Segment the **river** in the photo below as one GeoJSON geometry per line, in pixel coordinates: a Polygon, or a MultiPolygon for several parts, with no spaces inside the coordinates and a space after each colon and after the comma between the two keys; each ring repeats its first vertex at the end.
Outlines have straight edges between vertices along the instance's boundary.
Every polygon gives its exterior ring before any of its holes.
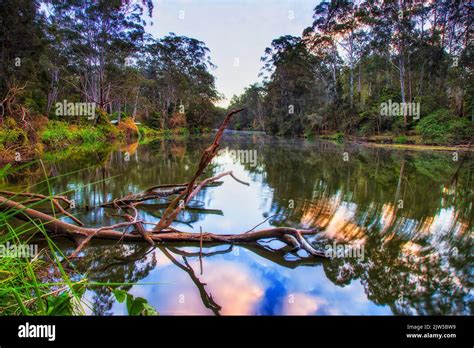
{"type": "MultiPolygon", "coordinates": [[[[474,191],[474,159],[472,154],[419,151],[372,148],[349,143],[283,139],[257,135],[225,135],[222,141],[223,150],[214,160],[204,176],[232,170],[237,178],[250,183],[248,187],[224,176],[222,186],[205,188],[186,210],[179,215],[175,227],[184,231],[203,231],[232,234],[244,232],[255,227],[288,226],[302,228],[317,228],[321,231],[308,240],[320,251],[344,249],[347,253],[334,253],[330,259],[310,258],[281,249],[281,242],[269,241],[260,247],[228,246],[224,245],[205,248],[201,259],[197,247],[164,244],[153,250],[145,244],[126,244],[95,240],[83,250],[75,266],[91,281],[137,283],[126,287],[131,294],[145,298],[162,315],[200,314],[313,315],[451,315],[472,314],[472,238],[474,191]]],[[[92,154],[72,153],[58,160],[53,156],[44,162],[49,183],[44,182],[44,171],[36,165],[10,179],[6,186],[21,186],[36,192],[46,192],[48,183],[55,194],[65,193],[76,202],[75,215],[88,226],[103,226],[121,221],[112,209],[98,208],[101,203],[160,184],[185,183],[193,174],[202,152],[211,141],[208,137],[190,138],[181,140],[162,140],[143,145],[134,144],[120,147],[107,147],[92,154]]],[[[126,314],[126,305],[116,302],[108,287],[92,287],[85,292],[89,314],[126,314]]],[[[142,205],[141,215],[145,221],[157,222],[163,210],[163,200],[142,205]]],[[[57,239],[57,243],[66,252],[74,250],[72,241],[57,239]]]]}

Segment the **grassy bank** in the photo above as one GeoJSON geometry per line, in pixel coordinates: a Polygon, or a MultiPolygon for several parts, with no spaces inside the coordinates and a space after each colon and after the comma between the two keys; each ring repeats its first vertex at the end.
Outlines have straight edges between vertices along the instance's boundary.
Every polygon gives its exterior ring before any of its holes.
{"type": "Polygon", "coordinates": [[[116,125],[100,118],[98,124],[85,123],[73,124],[63,121],[40,118],[26,127],[18,125],[14,119],[8,117],[0,128],[0,163],[26,162],[38,158],[55,154],[68,154],[74,149],[81,148],[85,150],[92,151],[112,141],[124,142],[128,143],[135,142],[146,143],[156,139],[178,138],[187,137],[190,133],[187,128],[165,129],[153,129],[148,126],[134,123],[131,118],[125,118],[116,125]]]}
{"type": "Polygon", "coordinates": [[[423,150],[442,150],[446,151],[467,150],[471,150],[470,144],[474,138],[474,122],[465,118],[454,117],[446,109],[441,109],[421,119],[411,130],[404,132],[387,131],[376,134],[365,134],[360,131],[353,134],[345,134],[341,132],[334,132],[316,136],[318,137],[341,142],[345,140],[360,142],[370,146],[377,146],[412,149],[423,150]]]}

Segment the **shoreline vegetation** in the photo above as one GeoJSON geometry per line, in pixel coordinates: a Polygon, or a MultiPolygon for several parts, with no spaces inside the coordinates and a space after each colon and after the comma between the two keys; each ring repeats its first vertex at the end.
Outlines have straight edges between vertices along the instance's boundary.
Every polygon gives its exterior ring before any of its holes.
{"type": "MultiPolygon", "coordinates": [[[[42,123],[38,124],[34,134],[29,136],[16,123],[14,119],[6,119],[4,127],[0,127],[0,163],[22,163],[45,157],[51,160],[58,158],[67,158],[68,154],[77,151],[93,152],[110,141],[125,145],[133,143],[145,144],[155,140],[170,139],[181,139],[193,135],[208,134],[214,130],[207,128],[196,128],[191,131],[187,128],[181,127],[173,129],[155,129],[145,125],[135,123],[132,118],[126,117],[115,125],[107,121],[95,126],[86,123],[76,124],[55,120],[51,121],[44,118],[42,123]]],[[[365,146],[412,150],[441,151],[474,151],[470,143],[466,144],[451,144],[441,145],[424,142],[422,137],[414,134],[405,136],[399,136],[389,133],[379,135],[360,137],[344,134],[340,132],[330,132],[332,133],[300,137],[312,140],[325,140],[341,143],[346,141],[356,143],[365,146]]],[[[225,134],[236,135],[249,135],[272,136],[262,131],[228,129],[225,134]]]]}
{"type": "Polygon", "coordinates": [[[184,127],[179,127],[172,129],[154,129],[146,125],[134,122],[132,118],[126,117],[115,125],[102,116],[103,121],[99,124],[84,123],[74,124],[65,121],[53,120],[42,118],[27,131],[17,125],[16,121],[12,118],[7,118],[0,128],[0,164],[13,163],[23,163],[46,156],[54,159],[55,154],[62,154],[57,157],[65,158],[64,153],[70,153],[77,150],[93,151],[113,141],[123,145],[134,143],[144,144],[157,139],[179,139],[190,135],[205,134],[210,132],[209,128],[197,128],[190,130],[184,127]]]}
{"type": "MultiPolygon", "coordinates": [[[[64,121],[50,120],[44,118],[37,124],[33,133],[28,135],[22,128],[17,125],[14,119],[6,119],[4,126],[0,128],[0,164],[13,163],[22,163],[45,157],[50,160],[57,158],[64,158],[76,151],[94,152],[111,141],[123,145],[127,145],[132,143],[145,144],[155,140],[170,139],[181,139],[193,135],[209,134],[214,131],[208,128],[197,128],[190,130],[184,127],[180,127],[172,129],[155,129],[143,124],[135,124],[132,118],[125,117],[115,125],[107,120],[98,125],[84,123],[80,124],[72,124],[64,121]]],[[[346,141],[355,143],[365,146],[412,150],[441,151],[474,151],[470,143],[466,144],[451,144],[441,145],[425,142],[421,136],[415,134],[403,136],[387,133],[380,135],[358,137],[353,135],[346,135],[340,132],[331,132],[331,133],[301,137],[312,140],[325,140],[341,143],[346,141]]],[[[262,131],[248,129],[244,130],[228,129],[225,134],[236,135],[249,135],[272,136],[262,131]]]]}

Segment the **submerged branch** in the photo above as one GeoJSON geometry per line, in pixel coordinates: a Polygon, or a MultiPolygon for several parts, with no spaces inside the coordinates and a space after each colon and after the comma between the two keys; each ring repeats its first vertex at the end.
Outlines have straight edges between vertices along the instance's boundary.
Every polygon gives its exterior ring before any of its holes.
{"type": "MultiPolygon", "coordinates": [[[[262,240],[275,238],[293,247],[288,241],[288,235],[296,238],[301,244],[301,248],[308,252],[310,255],[324,257],[324,253],[319,253],[305,240],[303,236],[317,233],[316,229],[303,230],[286,227],[276,227],[239,234],[219,234],[204,232],[202,234],[196,233],[184,232],[173,229],[162,230],[158,233],[151,231],[147,231],[149,238],[154,242],[166,243],[187,242],[191,242],[207,244],[215,245],[218,244],[255,244],[262,240]]],[[[135,224],[137,221],[126,222],[99,228],[86,228],[78,226],[65,222],[33,209],[25,207],[21,204],[0,196],[0,210],[7,211],[12,209],[16,211],[15,217],[25,221],[37,221],[41,223],[47,231],[53,234],[64,234],[77,237],[81,237],[89,240],[93,237],[97,238],[138,242],[145,240],[141,234],[124,233],[120,228],[128,227],[135,224]]]]}
{"type": "Polygon", "coordinates": [[[60,196],[47,197],[42,195],[26,193],[18,194],[6,191],[0,191],[7,198],[0,196],[0,211],[11,211],[13,216],[21,220],[39,222],[49,233],[67,235],[80,242],[76,249],[69,257],[76,257],[88,242],[93,238],[118,240],[129,242],[138,242],[145,241],[153,247],[156,243],[197,243],[200,247],[200,258],[204,255],[202,251],[202,247],[219,244],[239,244],[258,247],[263,247],[259,242],[275,239],[282,242],[296,255],[295,251],[302,250],[306,251],[310,257],[325,257],[324,253],[318,252],[303,236],[318,233],[315,229],[306,230],[284,227],[270,228],[254,231],[257,226],[250,230],[243,233],[231,234],[218,234],[207,232],[193,233],[180,231],[171,226],[178,215],[204,187],[220,185],[218,180],[228,175],[241,184],[250,185],[235,177],[231,171],[224,172],[198,182],[197,181],[216,154],[222,134],[232,115],[244,109],[239,109],[230,112],[220,127],[211,145],[204,151],[197,169],[191,180],[187,183],[175,185],[162,185],[153,187],[138,194],[131,194],[125,197],[106,203],[101,207],[111,207],[127,212],[121,216],[127,221],[98,228],[85,228],[82,223],[70,214],[59,204],[60,200],[66,203],[67,207],[71,207],[71,203],[67,198],[60,196]],[[152,230],[146,230],[145,226],[151,223],[140,220],[137,206],[147,200],[161,198],[178,194],[168,205],[161,218],[152,230]],[[50,200],[59,211],[77,222],[80,227],[60,220],[55,217],[28,207],[11,199],[17,195],[30,198],[27,202],[37,202],[41,200],[50,200]],[[126,231],[131,227],[135,228],[133,232],[126,231]]]}

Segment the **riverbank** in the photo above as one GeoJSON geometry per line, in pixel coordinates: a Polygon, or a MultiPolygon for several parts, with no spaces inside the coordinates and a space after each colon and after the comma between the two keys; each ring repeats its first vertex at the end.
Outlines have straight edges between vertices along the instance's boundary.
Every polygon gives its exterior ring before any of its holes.
{"type": "Polygon", "coordinates": [[[341,133],[335,133],[331,135],[318,137],[320,138],[339,141],[348,140],[366,146],[398,149],[436,151],[474,151],[474,148],[468,144],[435,144],[431,142],[425,142],[423,138],[419,135],[397,135],[391,134],[375,135],[366,137],[348,136],[341,133]]]}
{"type": "Polygon", "coordinates": [[[147,143],[157,139],[180,138],[189,136],[190,132],[187,128],[164,129],[154,129],[142,124],[136,124],[131,118],[127,118],[115,125],[107,121],[99,119],[98,123],[94,125],[84,123],[74,124],[40,117],[26,127],[20,127],[13,118],[7,118],[0,129],[0,164],[11,163],[24,163],[45,156],[49,157],[58,155],[63,157],[74,150],[81,150],[87,152],[94,152],[112,143],[116,142],[128,144],[133,143],[147,143]]]}
{"type": "Polygon", "coordinates": [[[356,141],[356,142],[364,145],[370,147],[376,147],[398,149],[410,150],[429,151],[467,151],[474,152],[474,147],[467,145],[445,146],[438,145],[408,144],[396,144],[384,143],[364,142],[356,141]]]}
{"type": "MultiPolygon", "coordinates": [[[[341,132],[326,133],[328,134],[307,136],[304,138],[313,139],[327,140],[339,143],[346,141],[349,141],[369,147],[377,147],[397,149],[428,151],[474,151],[474,147],[469,144],[434,144],[429,142],[425,142],[421,136],[417,135],[396,135],[392,134],[376,135],[364,137],[359,137],[350,135],[346,135],[341,132]]],[[[244,130],[226,130],[224,134],[234,136],[270,135],[262,131],[244,130]]]]}
{"type": "MultiPolygon", "coordinates": [[[[155,129],[142,124],[137,124],[130,118],[126,118],[115,125],[111,123],[104,117],[99,117],[97,124],[93,125],[89,123],[74,124],[40,117],[26,127],[20,127],[12,118],[6,118],[0,130],[0,164],[11,163],[23,163],[40,158],[50,160],[69,157],[73,152],[80,153],[84,156],[91,153],[103,153],[105,149],[115,143],[122,144],[143,144],[162,139],[179,139],[187,137],[192,133],[185,127],[170,129],[155,129]]],[[[377,135],[361,137],[344,134],[340,132],[335,132],[311,136],[306,138],[328,140],[338,142],[350,141],[370,147],[377,147],[425,151],[474,151],[474,147],[467,144],[436,144],[427,141],[421,136],[416,134],[398,135],[388,133],[377,135]]],[[[265,135],[265,132],[248,130],[226,130],[225,134],[242,136],[265,135]]],[[[202,130],[193,130],[193,134],[203,134],[202,130]]]]}

